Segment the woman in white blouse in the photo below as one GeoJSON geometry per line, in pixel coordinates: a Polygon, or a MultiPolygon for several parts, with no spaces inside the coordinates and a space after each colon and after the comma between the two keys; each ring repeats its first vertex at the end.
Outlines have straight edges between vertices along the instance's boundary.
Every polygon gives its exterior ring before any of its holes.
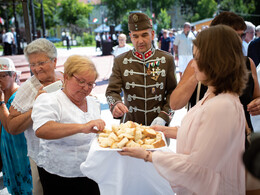
{"type": "Polygon", "coordinates": [[[36,137],[34,132],[32,128],[32,123],[31,114],[33,105],[35,101],[39,94],[44,93],[43,87],[48,85],[60,79],[62,75],[55,71],[57,60],[57,52],[56,48],[53,43],[45,39],[41,38],[34,41],[29,44],[24,50],[25,56],[29,63],[30,69],[34,75],[25,82],[21,86],[18,90],[16,95],[11,105],[10,110],[10,115],[8,116],[7,123],[9,133],[16,135],[23,132],[26,138],[27,144],[27,150],[30,161],[31,168],[33,181],[33,194],[42,195],[43,193],[42,188],[39,177],[37,167],[37,157],[39,150],[39,138],[36,137]]]}
{"type": "Polygon", "coordinates": [[[127,38],[125,34],[121,34],[118,36],[118,40],[119,44],[113,48],[113,50],[112,54],[116,57],[123,53],[124,53],[132,49],[132,47],[130,45],[126,44],[126,40],[127,38]]]}
{"type": "Polygon", "coordinates": [[[37,137],[41,138],[40,145],[40,149],[38,157],[38,168],[40,177],[43,187],[44,195],[69,194],[89,194],[94,195],[99,194],[99,190],[98,186],[93,180],[89,179],[82,174],[80,170],[80,165],[87,157],[91,142],[98,130],[103,130],[105,126],[105,122],[100,119],[100,106],[94,97],[89,95],[95,85],[95,81],[98,75],[95,67],[92,61],[86,57],[75,55],[68,58],[64,65],[64,89],[51,93],[45,93],[40,95],[35,102],[32,113],[33,128],[37,137]]]}
{"type": "Polygon", "coordinates": [[[177,138],[177,148],[176,153],[159,151],[151,152],[138,148],[124,148],[121,154],[136,157],[152,162],[159,173],[168,180],[174,192],[178,194],[193,195],[241,195],[245,194],[245,171],[242,164],[241,155],[244,149],[245,132],[245,118],[243,108],[239,100],[239,96],[245,87],[247,79],[247,74],[245,62],[243,57],[241,40],[234,30],[227,26],[223,25],[217,25],[201,32],[194,41],[194,61],[192,65],[195,71],[196,79],[209,87],[203,99],[196,104],[187,114],[183,119],[180,128],[170,127],[164,129],[165,133],[168,137],[177,138]]]}

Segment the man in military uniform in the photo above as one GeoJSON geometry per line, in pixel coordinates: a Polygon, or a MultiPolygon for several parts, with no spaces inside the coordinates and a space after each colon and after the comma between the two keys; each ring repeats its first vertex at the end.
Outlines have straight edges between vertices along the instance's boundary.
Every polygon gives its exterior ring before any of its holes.
{"type": "Polygon", "coordinates": [[[166,125],[170,123],[172,113],[169,104],[170,93],[175,89],[177,83],[175,76],[175,66],[173,57],[170,53],[155,49],[152,45],[152,41],[154,38],[154,32],[152,28],[152,21],[148,16],[142,13],[132,13],[129,17],[128,26],[132,43],[133,43],[134,49],[122,54],[115,58],[112,73],[109,80],[109,84],[106,93],[107,100],[114,118],[121,118],[121,122],[125,122],[130,120],[145,125],[166,125]],[[120,93],[123,88],[124,94],[124,104],[122,101],[120,93]]]}

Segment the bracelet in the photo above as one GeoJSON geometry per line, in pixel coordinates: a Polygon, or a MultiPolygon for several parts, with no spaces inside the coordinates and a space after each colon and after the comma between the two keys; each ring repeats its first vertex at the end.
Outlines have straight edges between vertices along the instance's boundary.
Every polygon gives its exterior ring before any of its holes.
{"type": "Polygon", "coordinates": [[[1,107],[4,103],[5,105],[5,101],[0,101],[0,105],[1,107]]]}
{"type": "Polygon", "coordinates": [[[151,151],[147,151],[147,154],[145,158],[144,159],[145,162],[148,162],[149,156],[150,158],[151,151]]]}

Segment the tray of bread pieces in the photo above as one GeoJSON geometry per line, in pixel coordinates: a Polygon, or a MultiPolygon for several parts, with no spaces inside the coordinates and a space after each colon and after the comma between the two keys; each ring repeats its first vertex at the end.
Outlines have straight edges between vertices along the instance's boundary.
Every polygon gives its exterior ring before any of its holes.
{"type": "Polygon", "coordinates": [[[144,126],[134,122],[130,121],[129,121],[125,123],[121,123],[120,125],[112,125],[111,131],[110,129],[105,129],[99,133],[93,142],[94,146],[96,150],[109,151],[121,151],[123,147],[141,147],[147,150],[157,150],[166,147],[166,143],[164,135],[162,132],[155,131],[155,130],[147,126],[144,126]]]}

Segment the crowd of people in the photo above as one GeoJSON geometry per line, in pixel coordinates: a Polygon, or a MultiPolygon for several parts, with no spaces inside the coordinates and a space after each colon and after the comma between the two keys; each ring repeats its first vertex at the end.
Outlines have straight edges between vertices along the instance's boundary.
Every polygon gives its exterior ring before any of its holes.
{"type": "MultiPolygon", "coordinates": [[[[260,90],[256,67],[259,66],[259,36],[254,40],[254,34],[260,30],[233,12],[223,12],[216,16],[208,27],[198,32],[186,21],[183,26],[183,30],[177,33],[173,30],[164,30],[158,40],[160,49],[155,48],[153,43],[155,35],[150,18],[145,14],[137,12],[129,15],[128,23],[129,35],[134,48],[126,44],[126,35],[121,33],[118,37],[119,46],[114,47],[114,64],[105,95],[112,115],[123,123],[131,121],[151,127],[157,131],[162,131],[167,139],[176,139],[176,152],[150,151],[138,147],[134,148],[124,147],[119,154],[145,160],[148,163],[152,163],[158,173],[169,182],[173,192],[182,195],[194,194],[203,195],[213,194],[234,195],[244,195],[247,191],[246,169],[260,179],[258,166],[251,163],[250,158],[259,164],[259,138],[251,143],[247,136],[255,130],[251,120],[252,116],[260,115],[260,90]],[[175,111],[189,104],[189,110],[179,127],[169,127],[175,111]],[[181,78],[177,84],[175,61],[179,66],[181,78]]],[[[65,61],[63,73],[55,71],[57,60],[57,50],[51,41],[41,38],[27,45],[23,52],[34,75],[19,87],[14,63],[8,58],[0,58],[0,98],[1,148],[4,183],[10,194],[56,195],[61,194],[100,194],[98,183],[82,173],[80,166],[87,157],[93,140],[98,132],[104,130],[106,123],[101,118],[100,104],[91,93],[98,75],[95,65],[88,57],[76,55],[71,56],[65,61]],[[64,86],[55,88],[55,92],[48,93],[46,88],[60,80],[64,86]]],[[[253,191],[259,194],[260,186],[253,191]]]]}

